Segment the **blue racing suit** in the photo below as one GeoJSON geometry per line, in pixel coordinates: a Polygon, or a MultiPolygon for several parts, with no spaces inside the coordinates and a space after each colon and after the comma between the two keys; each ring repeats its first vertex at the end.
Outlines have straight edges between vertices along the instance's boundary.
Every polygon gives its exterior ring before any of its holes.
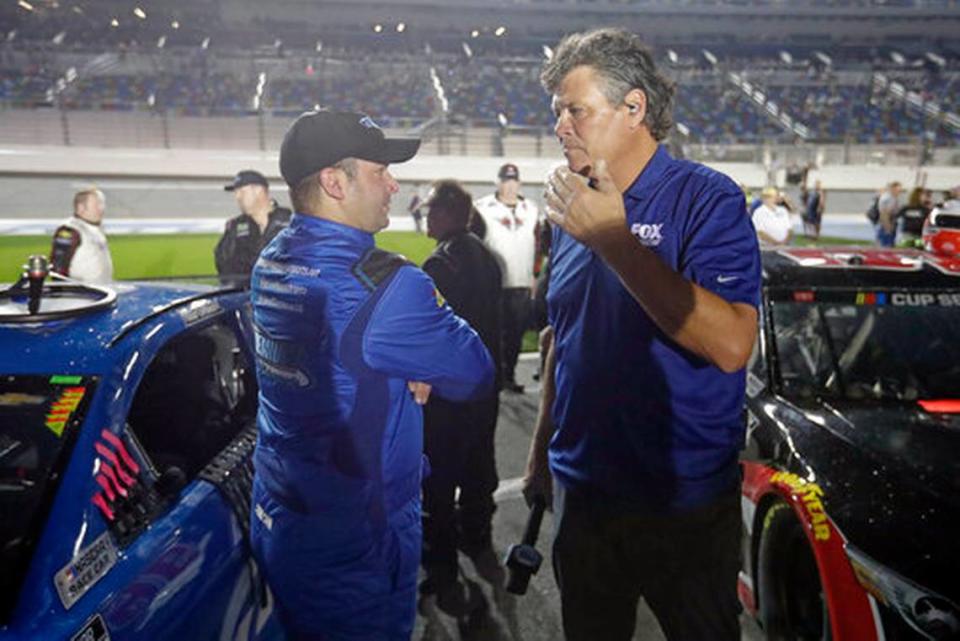
{"type": "Polygon", "coordinates": [[[276,598],[279,612],[291,636],[298,639],[408,639],[413,629],[417,573],[421,546],[420,493],[422,461],[422,413],[407,387],[409,380],[432,384],[432,394],[451,400],[470,400],[491,390],[494,364],[478,335],[443,302],[429,277],[401,257],[377,249],[370,233],[322,219],[295,213],[290,224],[262,252],[252,274],[257,372],[260,389],[251,538],[254,550],[276,598]]]}

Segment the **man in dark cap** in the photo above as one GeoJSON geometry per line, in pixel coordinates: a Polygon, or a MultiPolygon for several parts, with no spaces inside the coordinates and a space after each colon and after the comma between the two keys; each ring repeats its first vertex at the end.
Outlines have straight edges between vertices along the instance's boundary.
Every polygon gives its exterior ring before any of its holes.
{"type": "MultiPolygon", "coordinates": [[[[432,397],[424,410],[425,449],[432,471],[423,486],[424,532],[424,567],[428,576],[421,591],[436,593],[438,608],[454,616],[463,616],[480,604],[468,598],[468,589],[458,578],[458,547],[470,557],[481,577],[495,585],[502,584],[505,574],[492,547],[491,522],[495,507],[493,495],[498,483],[494,452],[494,436],[499,404],[496,390],[492,388],[486,396],[469,402],[454,402],[432,397]]],[[[455,180],[442,180],[435,183],[424,204],[427,214],[427,234],[437,241],[437,247],[423,265],[452,309],[478,332],[496,362],[499,354],[501,275],[496,259],[482,241],[467,230],[472,207],[471,195],[455,180]]]]}
{"type": "Polygon", "coordinates": [[[289,639],[409,639],[414,622],[417,572],[421,555],[422,406],[431,394],[460,402],[489,393],[493,383],[493,363],[479,336],[442,301],[428,276],[401,257],[375,248],[373,235],[387,226],[390,201],[399,188],[387,165],[408,160],[417,152],[419,140],[389,139],[368,116],[349,112],[315,111],[302,114],[284,135],[279,164],[295,209],[291,222],[261,253],[252,273],[252,293],[257,369],[260,392],[251,531],[252,548],[273,591],[289,639]]]}
{"type": "Polygon", "coordinates": [[[535,202],[524,198],[520,192],[520,175],[517,165],[507,162],[498,169],[497,192],[476,201],[475,205],[486,230],[484,240],[500,261],[503,270],[502,321],[502,346],[500,367],[504,390],[521,393],[525,389],[515,380],[515,370],[524,332],[530,323],[531,305],[531,293],[534,282],[534,260],[536,245],[535,231],[538,221],[538,211],[535,202]]]}
{"type": "Polygon", "coordinates": [[[291,214],[290,210],[280,206],[270,197],[267,179],[260,173],[254,170],[241,170],[223,190],[233,193],[241,213],[227,221],[224,232],[215,249],[215,261],[218,274],[224,284],[248,287],[251,271],[259,253],[289,222],[291,214]]]}

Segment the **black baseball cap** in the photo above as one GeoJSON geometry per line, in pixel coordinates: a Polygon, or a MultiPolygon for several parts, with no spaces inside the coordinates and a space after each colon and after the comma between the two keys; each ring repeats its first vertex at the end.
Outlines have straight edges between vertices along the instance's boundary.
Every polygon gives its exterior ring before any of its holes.
{"type": "Polygon", "coordinates": [[[519,180],[519,171],[517,165],[510,163],[508,163],[501,166],[498,172],[498,178],[500,181],[511,180],[519,180]]]}
{"type": "Polygon", "coordinates": [[[280,171],[287,184],[293,188],[308,176],[324,168],[329,167],[346,158],[356,158],[382,164],[405,162],[415,155],[420,145],[420,139],[386,138],[381,128],[367,115],[357,112],[320,110],[307,112],[298,117],[285,134],[280,151],[280,171]]]}
{"type": "Polygon", "coordinates": [[[268,181],[264,175],[254,170],[240,170],[234,177],[231,183],[224,186],[224,191],[233,191],[241,187],[248,185],[260,185],[269,189],[268,181]]]}

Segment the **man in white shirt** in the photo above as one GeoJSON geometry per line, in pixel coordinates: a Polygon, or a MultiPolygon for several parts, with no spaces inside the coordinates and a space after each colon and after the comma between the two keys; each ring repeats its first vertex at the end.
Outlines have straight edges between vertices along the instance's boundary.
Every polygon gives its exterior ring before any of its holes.
{"type": "Polygon", "coordinates": [[[515,164],[507,163],[498,170],[497,192],[475,201],[475,206],[485,225],[486,230],[485,241],[500,261],[503,275],[503,288],[501,321],[502,343],[500,368],[502,388],[512,392],[522,393],[525,389],[515,381],[515,369],[524,331],[530,323],[531,293],[534,280],[535,229],[538,218],[537,204],[521,196],[519,171],[515,164]]]}
{"type": "Polygon", "coordinates": [[[77,280],[93,283],[109,282],[113,280],[113,265],[106,237],[101,227],[105,206],[105,195],[98,189],[87,189],[74,195],[74,215],[58,227],[54,233],[51,251],[52,271],[77,280]]]}
{"type": "Polygon", "coordinates": [[[790,214],[786,208],[777,204],[778,190],[773,187],[766,187],[762,193],[762,204],[752,213],[752,220],[761,244],[772,245],[783,245],[789,243],[792,235],[792,222],[790,218],[790,214]]]}

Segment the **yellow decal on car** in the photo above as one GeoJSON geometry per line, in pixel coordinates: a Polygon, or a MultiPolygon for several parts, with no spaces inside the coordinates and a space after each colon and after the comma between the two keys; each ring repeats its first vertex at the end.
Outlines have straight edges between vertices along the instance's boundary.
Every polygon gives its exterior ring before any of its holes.
{"type": "Polygon", "coordinates": [[[830,528],[821,499],[823,492],[822,488],[817,484],[806,480],[793,473],[780,471],[773,474],[771,478],[771,483],[778,483],[787,487],[798,498],[812,525],[814,538],[819,541],[830,540],[830,528]]]}
{"type": "Polygon", "coordinates": [[[59,437],[61,436],[70,417],[79,405],[84,395],[85,391],[85,387],[69,387],[64,389],[59,398],[51,407],[49,412],[46,416],[45,425],[59,437]]]}

